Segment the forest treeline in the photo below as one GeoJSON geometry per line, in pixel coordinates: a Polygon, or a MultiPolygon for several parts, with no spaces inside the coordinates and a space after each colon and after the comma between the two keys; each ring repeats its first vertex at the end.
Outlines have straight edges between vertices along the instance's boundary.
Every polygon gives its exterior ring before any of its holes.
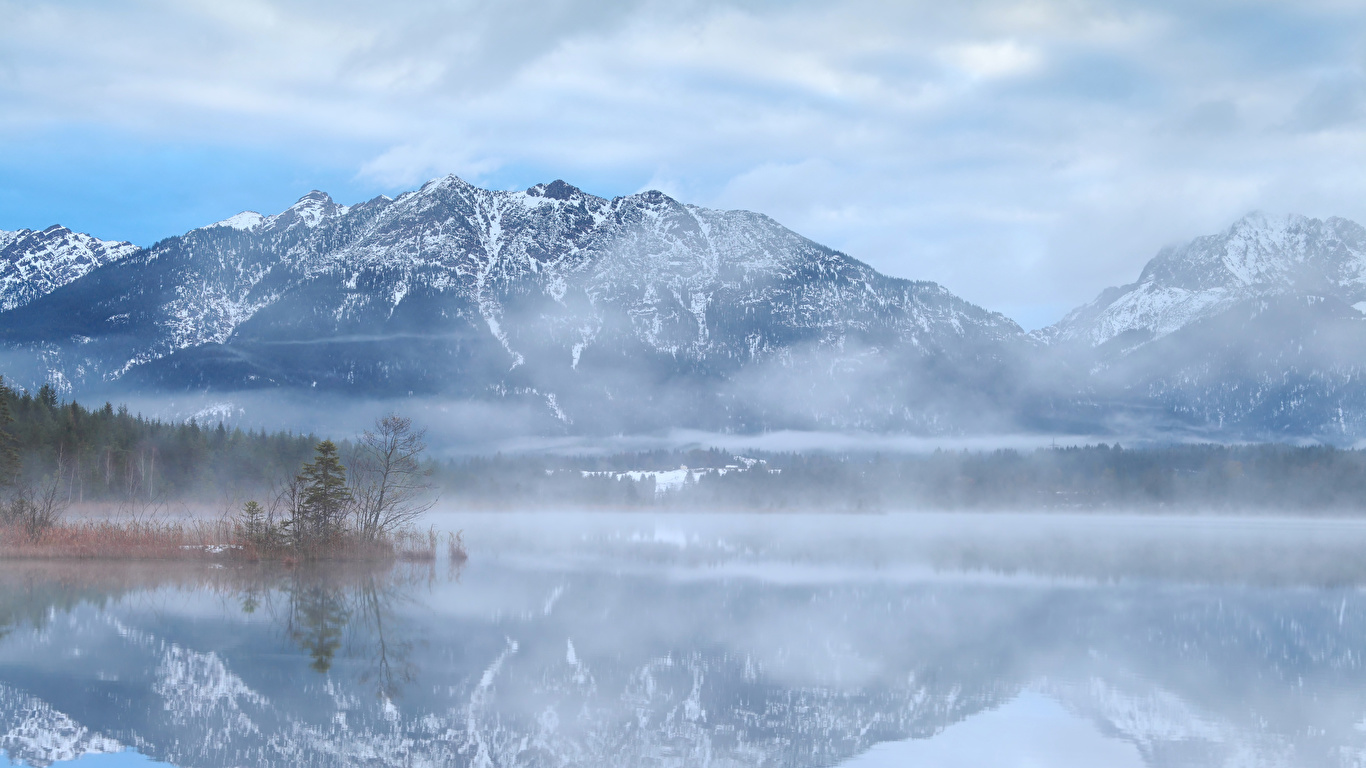
{"type": "Polygon", "coordinates": [[[202,425],[194,421],[172,422],[148,418],[108,403],[91,408],[76,402],[61,402],[53,389],[46,385],[34,393],[16,391],[0,382],[0,475],[0,486],[5,479],[37,481],[58,475],[71,502],[161,500],[212,501],[260,492],[293,472],[313,455],[318,437],[293,433],[229,429],[222,424],[202,425]]]}
{"type": "MultiPolygon", "coordinates": [[[[620,509],[781,510],[876,511],[906,509],[1205,509],[1215,511],[1277,511],[1346,514],[1366,512],[1366,452],[1321,446],[1253,445],[1181,445],[1132,449],[1102,444],[1097,446],[891,455],[746,452],[750,467],[731,453],[718,450],[669,450],[589,456],[505,455],[469,457],[424,463],[444,506],[472,509],[511,509],[531,506],[620,509]],[[683,486],[665,488],[649,473],[676,470],[683,465],[693,469],[683,486]]],[[[214,503],[252,498],[277,488],[314,456],[318,436],[149,419],[108,403],[93,408],[62,400],[47,386],[32,394],[6,388],[0,379],[0,485],[5,473],[20,471],[36,478],[59,475],[70,502],[176,501],[214,503]]],[[[338,440],[340,461],[351,465],[355,443],[338,440]]]]}
{"type": "Polygon", "coordinates": [[[1272,444],[1229,446],[1205,444],[1130,449],[1103,444],[1083,447],[885,455],[845,455],[749,452],[744,458],[761,461],[740,472],[738,457],[723,451],[661,451],[597,457],[498,456],[454,460],[439,468],[435,479],[443,491],[443,502],[473,508],[513,508],[531,505],[714,510],[785,510],[865,512],[916,509],[949,510],[1005,510],[1020,509],[1268,511],[1349,514],[1366,512],[1366,452],[1325,447],[1301,447],[1272,444]],[[662,471],[689,466],[688,483],[660,493],[652,475],[635,480],[615,474],[629,470],[662,471]],[[734,467],[724,473],[698,469],[734,467]]]}

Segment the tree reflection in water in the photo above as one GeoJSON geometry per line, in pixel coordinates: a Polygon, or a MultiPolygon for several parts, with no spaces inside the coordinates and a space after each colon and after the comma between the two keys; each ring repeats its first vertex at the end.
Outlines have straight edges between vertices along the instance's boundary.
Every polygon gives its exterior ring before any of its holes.
{"type": "MultiPolygon", "coordinates": [[[[1104,527],[1083,520],[1021,538],[1021,529],[898,537],[861,520],[866,531],[842,539],[827,529],[790,537],[753,556],[745,529],[714,531],[724,520],[688,522],[706,532],[679,549],[655,536],[639,543],[611,530],[602,559],[481,558],[457,587],[429,564],[381,568],[315,564],[308,567],[0,563],[0,614],[14,630],[0,644],[0,725],[0,747],[37,765],[70,735],[70,755],[114,739],[161,761],[188,766],[288,765],[737,766],[830,767],[885,741],[936,740],[948,729],[995,712],[1015,713],[1012,727],[1033,728],[1038,710],[1010,704],[1049,699],[1089,731],[1136,745],[1150,765],[1344,765],[1365,752],[1366,673],[1365,524],[1199,524],[1124,518],[1104,527]]],[[[753,535],[778,540],[777,524],[765,521],[753,535]]],[[[545,535],[568,539],[538,516],[545,535]]]]}
{"type": "MultiPolygon", "coordinates": [[[[104,607],[127,596],[165,588],[180,591],[209,590],[247,616],[266,615],[279,629],[283,638],[309,656],[309,668],[319,674],[331,673],[339,656],[358,663],[360,682],[381,698],[396,699],[417,674],[412,659],[414,644],[400,609],[412,606],[422,592],[443,579],[429,564],[321,564],[295,569],[253,565],[209,568],[201,564],[169,563],[38,563],[0,563],[0,639],[20,628],[44,629],[57,617],[84,605],[104,607]]],[[[456,567],[443,576],[453,580],[460,578],[456,567]]]]}
{"type": "MultiPolygon", "coordinates": [[[[364,663],[360,682],[374,686],[378,697],[396,698],[416,674],[410,658],[414,643],[405,634],[406,627],[397,609],[413,602],[413,593],[435,578],[435,571],[401,567],[384,571],[371,570],[348,573],[331,570],[294,572],[275,589],[285,600],[280,617],[286,636],[312,659],[310,667],[318,673],[328,673],[338,652],[364,663]]],[[[243,611],[249,605],[244,598],[243,611]]]]}
{"type": "Polygon", "coordinates": [[[329,672],[335,654],[342,644],[343,631],[350,622],[351,612],[340,590],[317,584],[296,585],[288,591],[287,633],[291,640],[308,653],[312,659],[311,668],[320,673],[329,672]]]}
{"type": "Polygon", "coordinates": [[[311,669],[321,675],[331,672],[339,655],[360,664],[360,683],[372,687],[377,697],[395,699],[416,676],[411,656],[413,642],[405,633],[410,630],[397,609],[414,604],[415,595],[438,580],[437,571],[430,565],[397,564],[391,567],[335,566],[320,565],[261,575],[261,579],[244,581],[240,587],[240,604],[243,614],[251,614],[264,605],[289,642],[309,655],[311,669]]]}

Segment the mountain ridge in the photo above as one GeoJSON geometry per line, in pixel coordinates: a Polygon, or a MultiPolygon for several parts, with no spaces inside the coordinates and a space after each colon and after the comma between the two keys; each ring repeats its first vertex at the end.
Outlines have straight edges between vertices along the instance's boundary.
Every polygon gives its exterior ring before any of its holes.
{"type": "Polygon", "coordinates": [[[60,287],[76,280],[98,267],[120,260],[138,251],[137,246],[127,242],[101,240],[90,235],[73,231],[59,224],[40,231],[25,229],[15,231],[0,230],[0,312],[20,307],[60,287]]]}
{"type": "Polygon", "coordinates": [[[1146,264],[1136,282],[1106,289],[1094,300],[1075,309],[1058,322],[1036,333],[1036,337],[1050,343],[1083,341],[1096,347],[1120,335],[1140,331],[1155,339],[1225,310],[1240,301],[1297,290],[1340,292],[1358,302],[1366,299],[1366,227],[1338,217],[1321,220],[1293,214],[1277,218],[1253,211],[1221,233],[1199,237],[1181,245],[1165,247],[1146,264]]]}
{"type": "Polygon", "coordinates": [[[526,430],[622,433],[676,427],[748,431],[796,428],[955,434],[1014,431],[1108,434],[1133,428],[1196,437],[1356,439],[1366,429],[1366,285],[1366,228],[1345,219],[1249,214],[1221,232],[1162,249],[1131,284],[1109,288],[1050,327],[1029,334],[1004,315],[973,305],[935,283],[890,277],[754,212],[714,210],[683,203],[655,190],[602,199],[560,180],[517,191],[484,190],[450,174],[398,195],[343,206],[316,189],[273,216],[247,211],[141,249],[52,228],[26,253],[0,237],[10,262],[41,266],[41,242],[76,242],[55,279],[29,281],[30,297],[0,314],[0,342],[11,381],[55,384],[67,394],[96,391],[227,392],[277,387],[375,399],[420,396],[509,405],[534,414],[526,430]]]}
{"type": "MultiPolygon", "coordinates": [[[[588,411],[618,410],[623,396],[667,385],[670,408],[691,423],[804,423],[944,422],[950,390],[928,372],[918,384],[938,400],[910,410],[892,390],[907,364],[981,378],[972,368],[1005,362],[1024,335],[1007,317],[974,306],[933,283],[901,280],[794,233],[762,214],[688,206],[654,190],[606,200],[559,181],[513,192],[484,190],[449,175],[398,196],[342,207],[317,190],[274,217],[247,212],[161,242],[7,314],[0,340],[41,360],[34,368],[73,390],[124,381],[164,388],[303,386],[387,395],[411,393],[540,400],[558,422],[568,425],[588,411]],[[757,367],[780,372],[800,406],[762,402],[746,375],[757,367]],[[867,403],[849,403],[850,386],[877,390],[867,403]]],[[[646,395],[628,421],[668,422],[646,395]]]]}

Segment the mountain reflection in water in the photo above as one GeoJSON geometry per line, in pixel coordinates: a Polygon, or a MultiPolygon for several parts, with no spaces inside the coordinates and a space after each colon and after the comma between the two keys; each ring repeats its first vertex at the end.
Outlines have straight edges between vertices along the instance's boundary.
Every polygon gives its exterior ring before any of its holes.
{"type": "Polygon", "coordinates": [[[1366,761],[1366,556],[1366,526],[1356,522],[1090,518],[730,516],[526,515],[464,518],[473,558],[462,572],[440,564],[378,569],[88,563],[0,563],[0,746],[12,762],[39,765],[128,749],[179,766],[297,765],[690,766],[1059,765],[1359,765],[1366,761]]]}

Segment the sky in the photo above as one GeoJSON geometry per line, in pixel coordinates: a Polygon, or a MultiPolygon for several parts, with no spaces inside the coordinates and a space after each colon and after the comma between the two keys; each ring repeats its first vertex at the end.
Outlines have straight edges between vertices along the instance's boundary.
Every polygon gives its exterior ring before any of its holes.
{"type": "Polygon", "coordinates": [[[488,188],[515,189],[560,178],[605,198],[655,188],[691,204],[761,211],[800,233],[898,277],[932,280],[1031,329],[1051,323],[1107,286],[1131,282],[1160,247],[1224,229],[1249,211],[1366,218],[1366,2],[1341,0],[1283,2],[1012,0],[981,2],[831,0],[416,0],[402,3],[245,0],[0,0],[0,229],[41,228],[53,224],[145,245],[245,210],[276,213],[315,188],[346,204],[403,191],[449,172],[488,188]]]}

